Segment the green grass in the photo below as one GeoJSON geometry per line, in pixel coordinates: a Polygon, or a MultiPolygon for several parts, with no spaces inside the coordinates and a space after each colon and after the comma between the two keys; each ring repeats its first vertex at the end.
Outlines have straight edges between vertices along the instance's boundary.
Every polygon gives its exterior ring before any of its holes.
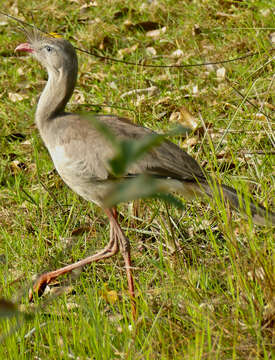
{"type": "MultiPolygon", "coordinates": [[[[186,202],[184,212],[151,199],[120,205],[122,225],[131,241],[138,309],[138,320],[132,323],[122,260],[120,256],[86,267],[83,272],[62,279],[55,285],[67,286],[62,294],[54,296],[54,290],[61,288],[52,286],[50,294],[36,300],[35,305],[28,305],[27,293],[34,275],[78,260],[100,249],[108,242],[109,227],[103,211],[81,199],[67,188],[53,169],[53,165],[34,125],[35,104],[46,79],[45,71],[32,58],[14,55],[15,46],[26,40],[12,21],[0,26],[1,80],[0,97],[0,296],[15,302],[28,317],[1,319],[0,336],[10,333],[0,344],[0,359],[271,359],[274,342],[274,246],[272,229],[256,227],[237,213],[230,213],[218,202],[186,202]],[[8,138],[14,133],[24,134],[24,141],[8,138]],[[111,291],[118,295],[118,299],[110,304],[111,291]],[[20,101],[12,102],[14,92],[22,96],[20,101]]],[[[146,58],[146,63],[174,64],[178,61],[170,56],[177,48],[183,51],[182,63],[197,63],[234,58],[252,51],[261,53],[247,59],[213,67],[197,67],[185,69],[144,68],[103,61],[78,52],[80,67],[77,89],[68,107],[70,111],[94,111],[119,114],[158,131],[166,132],[173,127],[169,117],[183,106],[196,118],[199,129],[188,136],[172,139],[191,154],[210,172],[215,172],[220,180],[255,198],[270,209],[274,208],[274,122],[260,113],[259,108],[271,117],[274,110],[274,63],[269,36],[274,30],[274,18],[269,1],[180,1],[164,0],[155,2],[110,0],[85,8],[85,1],[19,1],[12,8],[7,1],[0,9],[46,30],[59,32],[77,47],[118,58],[121,50],[137,45],[135,52],[124,55],[124,59],[133,62],[146,58]],[[167,29],[157,40],[148,37],[137,24],[152,20],[167,29]],[[131,90],[147,88],[154,85],[159,89],[155,94],[120,96],[131,90]],[[216,70],[225,66],[227,79],[217,81],[216,70]],[[153,46],[158,57],[154,60],[145,50],[153,46]],[[230,85],[238,89],[257,109],[235,92],[230,85]],[[207,134],[203,130],[204,125],[209,128],[207,134]]]]}

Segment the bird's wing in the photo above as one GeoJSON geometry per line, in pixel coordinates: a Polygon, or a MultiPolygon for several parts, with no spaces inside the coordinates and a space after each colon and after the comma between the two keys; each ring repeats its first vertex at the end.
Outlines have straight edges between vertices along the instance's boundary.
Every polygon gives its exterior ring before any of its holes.
{"type": "MultiPolygon", "coordinates": [[[[110,176],[110,167],[108,161],[115,155],[115,151],[114,147],[108,139],[94,127],[93,122],[88,119],[75,115],[68,115],[65,123],[63,116],[60,122],[67,125],[62,131],[58,131],[58,120],[52,133],[58,134],[58,140],[55,140],[55,144],[59,144],[64,150],[65,155],[71,167],[71,171],[78,171],[80,176],[84,176],[96,180],[107,180],[110,176]]],[[[159,145],[155,147],[134,163],[130,165],[125,176],[134,176],[146,173],[154,176],[163,177],[168,177],[176,179],[189,181],[204,178],[203,172],[197,162],[184,151],[170,141],[166,140],[159,145]]],[[[110,129],[112,133],[120,139],[131,139],[135,140],[142,139],[144,136],[155,133],[144,127],[133,124],[129,120],[115,116],[96,115],[96,120],[101,122],[110,129]]]]}
{"type": "MultiPolygon", "coordinates": [[[[164,140],[160,145],[156,146],[147,153],[138,161],[129,167],[127,174],[132,175],[137,175],[142,173],[146,173],[154,176],[169,177],[180,180],[194,180],[197,178],[204,178],[204,174],[195,159],[194,159],[184,151],[176,145],[168,140],[164,140]]],[[[137,140],[154,133],[152,130],[130,123],[128,119],[109,116],[102,116],[101,121],[108,126],[115,135],[123,139],[132,139],[137,140]]]]}

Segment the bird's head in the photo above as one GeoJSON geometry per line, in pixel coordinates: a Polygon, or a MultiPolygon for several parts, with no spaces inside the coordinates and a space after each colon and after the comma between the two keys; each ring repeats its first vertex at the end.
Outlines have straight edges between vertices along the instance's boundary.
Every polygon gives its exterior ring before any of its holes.
{"type": "Polygon", "coordinates": [[[75,72],[75,68],[77,71],[77,58],[76,53],[74,48],[69,41],[59,37],[49,36],[45,36],[40,33],[36,31],[27,32],[27,38],[28,42],[20,44],[16,47],[15,51],[21,51],[30,53],[46,68],[49,73],[54,72],[63,72],[65,68],[65,70],[75,72]]]}

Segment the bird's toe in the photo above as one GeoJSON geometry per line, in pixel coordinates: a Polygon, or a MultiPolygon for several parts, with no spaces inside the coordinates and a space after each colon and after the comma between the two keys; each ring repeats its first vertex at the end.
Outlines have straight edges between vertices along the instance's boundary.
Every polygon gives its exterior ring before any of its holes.
{"type": "Polygon", "coordinates": [[[32,289],[29,290],[29,302],[32,302],[33,300],[34,294],[37,294],[39,298],[41,296],[42,296],[45,290],[45,289],[49,282],[49,278],[47,273],[45,273],[38,277],[33,286],[32,289]]]}

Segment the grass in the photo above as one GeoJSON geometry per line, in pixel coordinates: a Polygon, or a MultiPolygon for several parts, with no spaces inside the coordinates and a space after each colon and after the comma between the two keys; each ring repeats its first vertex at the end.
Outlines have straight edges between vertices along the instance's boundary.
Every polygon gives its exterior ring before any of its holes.
{"type": "MultiPolygon", "coordinates": [[[[18,304],[18,316],[0,320],[0,335],[9,334],[0,344],[0,359],[265,359],[271,359],[274,342],[274,235],[271,228],[259,228],[235,212],[231,215],[218,201],[185,203],[185,210],[181,211],[159,201],[145,200],[119,206],[122,224],[131,241],[135,280],[138,297],[138,321],[133,323],[129,314],[130,307],[122,261],[120,257],[86,267],[84,271],[60,280],[49,293],[30,306],[27,301],[27,292],[34,275],[78,260],[103,247],[108,241],[108,223],[101,210],[79,198],[66,187],[56,173],[34,125],[35,104],[46,79],[45,71],[31,58],[14,55],[14,48],[24,40],[13,21],[0,25],[1,64],[0,117],[1,121],[0,182],[0,295],[18,304]]],[[[274,30],[274,18],[269,1],[176,1],[166,0],[149,2],[120,0],[91,3],[83,1],[20,1],[1,4],[1,10],[47,30],[60,33],[78,47],[134,62],[145,58],[147,63],[167,64],[218,61],[238,57],[249,52],[260,52],[253,57],[223,65],[187,68],[146,68],[104,61],[79,52],[80,69],[77,89],[68,107],[70,111],[88,111],[120,114],[157,131],[169,131],[175,116],[185,126],[189,126],[188,117],[182,113],[182,105],[195,119],[198,128],[186,138],[179,137],[172,140],[195,157],[206,170],[213,172],[226,184],[232,184],[240,191],[249,194],[270,209],[274,208],[274,124],[263,112],[271,117],[274,106],[274,64],[269,36],[274,30]],[[149,20],[158,24],[152,27],[166,27],[166,31],[155,39],[146,35],[149,20]],[[121,96],[131,90],[148,88],[156,85],[157,92],[121,96]],[[217,79],[217,68],[226,68],[226,78],[217,79]],[[184,56],[177,59],[170,56],[179,48],[184,56]],[[232,84],[249,102],[232,89],[232,84]]]]}

